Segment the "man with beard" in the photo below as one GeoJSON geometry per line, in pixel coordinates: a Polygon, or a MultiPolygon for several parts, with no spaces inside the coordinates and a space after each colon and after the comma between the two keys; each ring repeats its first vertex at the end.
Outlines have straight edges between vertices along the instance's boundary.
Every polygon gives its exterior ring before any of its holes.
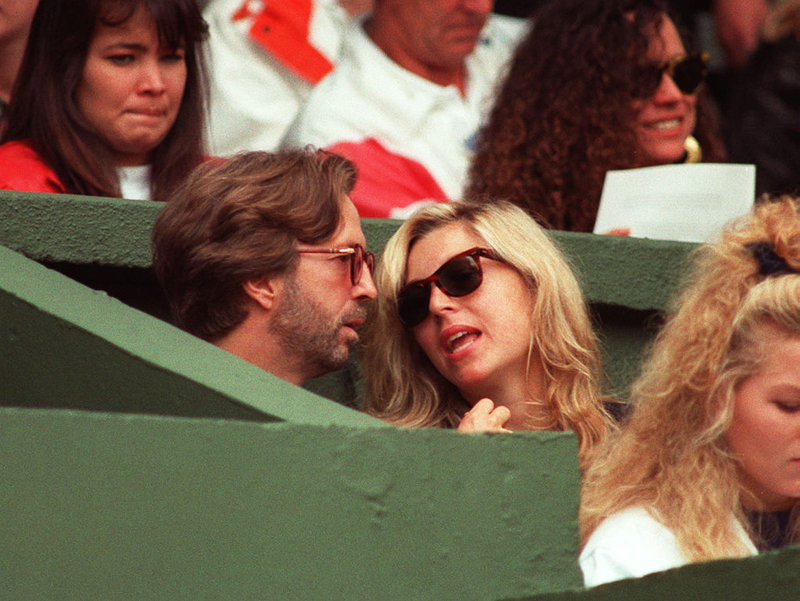
{"type": "Polygon", "coordinates": [[[348,196],[356,181],[356,170],[348,159],[322,151],[303,150],[273,153],[249,152],[227,159],[211,159],[196,169],[184,185],[174,192],[159,215],[153,230],[154,268],[168,299],[174,323],[179,327],[226,350],[298,386],[307,380],[345,366],[350,348],[358,339],[357,329],[365,320],[366,304],[377,295],[372,278],[375,257],[365,250],[366,242],[355,207],[348,196]]]}

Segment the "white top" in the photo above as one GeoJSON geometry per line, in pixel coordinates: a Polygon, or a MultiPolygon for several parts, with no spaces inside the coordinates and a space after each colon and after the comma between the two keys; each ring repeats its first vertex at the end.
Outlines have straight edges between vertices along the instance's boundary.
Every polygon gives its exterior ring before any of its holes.
{"type": "Polygon", "coordinates": [[[151,200],[150,183],[151,165],[142,165],[144,166],[120,167],[117,168],[120,184],[122,198],[134,200],[151,200]]]}
{"type": "MultiPolygon", "coordinates": [[[[362,143],[371,139],[401,160],[410,159],[424,167],[449,200],[460,197],[474,148],[475,136],[491,105],[496,84],[504,75],[514,47],[524,33],[526,24],[524,20],[492,15],[487,21],[481,39],[466,60],[467,80],[464,98],[455,85],[441,86],[411,72],[394,62],[366,35],[363,25],[366,18],[356,19],[347,30],[336,68],[314,88],[306,105],[288,131],[283,144],[288,147],[302,147],[308,144],[334,149],[337,143],[362,143]]],[[[358,163],[359,177],[379,178],[380,174],[369,173],[371,165],[358,163]]],[[[406,198],[401,207],[425,198],[406,198]]],[[[394,183],[389,176],[384,184],[390,188],[394,183]]]]}
{"type": "MultiPolygon", "coordinates": [[[[680,551],[674,534],[651,515],[644,507],[638,506],[628,508],[612,515],[603,521],[592,534],[580,554],[579,561],[586,588],[626,578],[633,578],[685,565],[689,562],[680,551]]],[[[738,535],[752,556],[757,554],[757,550],[737,520],[735,527],[738,535]]]]}
{"type": "MultiPolygon", "coordinates": [[[[307,98],[313,84],[292,71],[249,35],[256,15],[262,8],[262,3],[254,0],[211,0],[204,10],[204,17],[209,26],[210,92],[209,137],[211,154],[222,156],[246,150],[276,150],[286,130],[307,98]],[[244,6],[249,7],[251,15],[234,20],[233,16],[244,6]]],[[[308,26],[307,42],[332,62],[336,61],[343,33],[349,21],[346,11],[334,0],[314,0],[308,26]]]]}

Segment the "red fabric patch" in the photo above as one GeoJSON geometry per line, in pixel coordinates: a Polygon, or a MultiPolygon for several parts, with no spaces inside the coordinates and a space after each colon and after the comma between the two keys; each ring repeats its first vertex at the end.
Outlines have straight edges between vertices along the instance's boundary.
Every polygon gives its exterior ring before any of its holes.
{"type": "Polygon", "coordinates": [[[11,141],[0,146],[0,189],[33,192],[66,193],[65,188],[55,173],[34,150],[29,140],[22,141],[11,141]]]}
{"type": "MultiPolygon", "coordinates": [[[[251,38],[268,52],[289,70],[313,85],[317,83],[333,69],[333,64],[308,41],[312,8],[312,0],[278,0],[267,2],[266,6],[256,15],[249,32],[251,38]]],[[[231,17],[235,20],[251,16],[247,2],[231,17]]]]}
{"type": "Polygon", "coordinates": [[[406,156],[390,152],[372,137],[359,142],[341,142],[327,148],[329,150],[346,157],[355,163],[358,168],[358,177],[356,185],[350,196],[361,217],[387,218],[392,209],[401,208],[421,200],[432,200],[446,203],[449,199],[436,181],[422,164],[406,156]]]}

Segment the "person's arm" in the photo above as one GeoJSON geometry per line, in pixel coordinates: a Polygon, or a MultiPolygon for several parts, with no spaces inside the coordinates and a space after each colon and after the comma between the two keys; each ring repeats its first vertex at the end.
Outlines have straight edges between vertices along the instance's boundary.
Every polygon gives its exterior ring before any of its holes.
{"type": "Polygon", "coordinates": [[[390,151],[373,137],[360,140],[342,141],[325,147],[330,151],[342,155],[354,162],[358,168],[359,176],[355,186],[350,195],[361,217],[386,218],[407,218],[413,210],[431,202],[443,202],[448,200],[444,192],[425,166],[409,157],[390,151]]]}
{"type": "Polygon", "coordinates": [[[66,190],[56,175],[37,153],[26,142],[12,141],[0,146],[0,189],[28,192],[47,193],[65,193],[66,190]]]}
{"type": "Polygon", "coordinates": [[[770,10],[769,0],[714,0],[713,11],[719,41],[725,53],[728,65],[737,68],[743,67],[759,42],[761,29],[770,10]]]}

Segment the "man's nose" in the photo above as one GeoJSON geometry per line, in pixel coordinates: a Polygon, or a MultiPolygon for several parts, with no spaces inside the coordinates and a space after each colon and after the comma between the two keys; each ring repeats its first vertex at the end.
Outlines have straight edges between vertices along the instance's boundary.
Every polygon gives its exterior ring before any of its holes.
{"type": "Polygon", "coordinates": [[[371,299],[377,298],[377,289],[373,279],[371,270],[365,265],[363,269],[359,280],[356,285],[357,296],[362,298],[365,297],[371,299]]]}

